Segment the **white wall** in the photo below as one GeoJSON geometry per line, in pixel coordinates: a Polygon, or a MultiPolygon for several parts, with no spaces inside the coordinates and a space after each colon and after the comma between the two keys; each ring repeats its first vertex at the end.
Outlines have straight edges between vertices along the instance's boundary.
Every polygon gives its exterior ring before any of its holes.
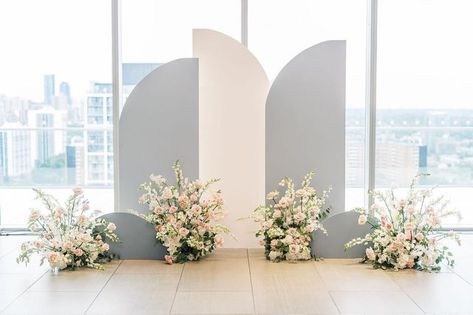
{"type": "Polygon", "coordinates": [[[256,206],[264,203],[265,135],[265,103],[269,85],[267,76],[256,58],[239,42],[225,35],[215,31],[198,29],[193,32],[193,45],[194,57],[199,57],[199,170],[201,179],[208,179],[214,177],[223,178],[217,186],[222,189],[228,214],[223,223],[230,227],[238,242],[227,236],[225,247],[258,247],[257,241],[254,235],[256,227],[251,220],[237,220],[248,216],[256,206]]]}

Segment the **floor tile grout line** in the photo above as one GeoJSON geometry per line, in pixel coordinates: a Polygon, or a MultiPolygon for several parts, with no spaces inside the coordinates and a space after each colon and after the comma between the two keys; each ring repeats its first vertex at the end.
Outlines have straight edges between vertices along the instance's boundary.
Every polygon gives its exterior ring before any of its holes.
{"type": "Polygon", "coordinates": [[[253,283],[253,279],[251,269],[250,259],[249,254],[249,249],[247,248],[246,250],[248,266],[248,270],[250,279],[251,292],[253,305],[253,313],[256,314],[256,306],[254,292],[253,283]]]}
{"type": "Polygon", "coordinates": [[[48,274],[48,270],[47,270],[43,272],[40,277],[39,277],[24,290],[18,295],[9,303],[2,309],[0,310],[0,314],[4,312],[17,300],[22,296],[33,286],[40,280],[44,277],[47,272],[48,274]]]}
{"type": "Polygon", "coordinates": [[[334,298],[331,293],[331,291],[327,285],[326,281],[323,278],[318,269],[316,265],[317,261],[315,260],[313,264],[313,267],[316,273],[322,281],[326,289],[326,290],[330,297],[337,310],[338,314],[342,314],[340,309],[334,298]]]}
{"type": "Polygon", "coordinates": [[[172,301],[170,311],[169,309],[169,314],[171,314],[174,307],[174,306],[179,289],[179,288],[184,271],[184,269],[186,265],[186,263],[184,263],[182,268],[181,271],[178,282],[176,286],[176,288],[174,296],[172,301]]]}
{"type": "Polygon", "coordinates": [[[86,309],[83,314],[87,314],[87,313],[95,302],[104,289],[116,273],[119,268],[123,262],[123,260],[122,259],[116,268],[111,274],[110,276],[102,287],[96,295],[92,301],[86,309]]]}
{"type": "Polygon", "coordinates": [[[327,290],[328,293],[331,299],[337,310],[338,314],[342,314],[341,310],[340,309],[333,296],[332,297],[332,292],[331,290],[327,290]]]}
{"type": "Polygon", "coordinates": [[[403,292],[409,299],[410,300],[425,314],[426,314],[426,311],[412,298],[408,292],[404,290],[402,286],[396,281],[395,280],[392,276],[388,274],[388,276],[391,280],[393,282],[400,288],[401,292],[403,292]]]}
{"type": "Polygon", "coordinates": [[[467,284],[472,287],[473,287],[473,282],[471,282],[468,280],[464,278],[463,277],[463,276],[455,271],[456,270],[450,269],[452,273],[459,277],[462,280],[467,284]]]}

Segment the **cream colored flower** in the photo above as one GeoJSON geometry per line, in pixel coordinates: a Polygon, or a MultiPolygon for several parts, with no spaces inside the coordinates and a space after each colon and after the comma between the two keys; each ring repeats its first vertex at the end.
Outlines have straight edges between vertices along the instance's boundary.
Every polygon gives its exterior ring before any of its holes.
{"type": "Polygon", "coordinates": [[[358,219],[358,223],[359,225],[363,225],[367,223],[367,216],[365,215],[360,215],[358,219]]]}

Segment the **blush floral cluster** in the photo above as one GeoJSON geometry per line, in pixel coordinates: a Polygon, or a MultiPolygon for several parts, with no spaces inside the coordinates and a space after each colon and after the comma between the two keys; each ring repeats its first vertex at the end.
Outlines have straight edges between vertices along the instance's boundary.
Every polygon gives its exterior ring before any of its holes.
{"type": "Polygon", "coordinates": [[[324,207],[325,202],[328,195],[328,191],[323,191],[321,196],[318,196],[317,192],[311,185],[311,180],[315,173],[311,172],[305,176],[300,189],[295,189],[293,180],[287,177],[278,184],[286,190],[281,194],[276,190],[268,193],[266,198],[269,203],[265,206],[259,206],[253,212],[252,217],[260,226],[255,236],[262,237],[259,244],[265,247],[265,255],[267,259],[276,262],[284,260],[307,260],[311,258],[311,251],[310,246],[313,236],[314,231],[320,229],[326,232],[320,221],[326,217],[331,209],[324,207]]]}
{"type": "Polygon", "coordinates": [[[109,247],[107,240],[115,242],[120,241],[115,233],[116,225],[98,217],[98,211],[90,211],[89,201],[85,198],[81,188],[74,188],[72,194],[66,201],[64,206],[54,197],[38,189],[33,189],[46,210],[45,212],[35,209],[31,210],[28,221],[29,230],[40,234],[37,239],[23,243],[17,261],[29,264],[32,254],[39,254],[41,258],[41,265],[46,260],[52,268],[63,269],[74,269],[78,267],[85,267],[103,269],[102,263],[112,258],[108,253],[109,247]]]}
{"type": "Polygon", "coordinates": [[[442,244],[442,240],[450,238],[461,244],[458,235],[450,231],[442,230],[442,220],[447,217],[459,215],[449,207],[449,201],[443,196],[435,197],[432,189],[417,189],[416,185],[420,177],[428,174],[420,174],[414,178],[405,198],[398,198],[393,190],[371,192],[376,201],[371,208],[371,213],[365,209],[356,209],[360,214],[358,224],[371,224],[372,232],[361,238],[354,239],[345,245],[345,249],[362,244],[368,247],[363,262],[371,262],[375,268],[381,268],[385,269],[392,268],[396,270],[410,268],[427,271],[439,271],[444,260],[448,266],[453,266],[454,262],[452,254],[448,247],[442,244]]]}
{"type": "Polygon", "coordinates": [[[209,192],[209,187],[219,180],[213,179],[204,183],[199,180],[191,181],[184,176],[178,160],[173,166],[176,182],[175,186],[168,184],[166,179],[160,175],[150,175],[151,182],[145,183],[140,186],[143,193],[139,200],[140,204],[146,204],[151,212],[143,216],[149,223],[155,224],[156,237],[167,249],[169,254],[164,257],[168,264],[197,260],[212,252],[216,247],[220,247],[224,243],[223,234],[228,233],[229,229],[218,222],[222,220],[225,214],[223,206],[224,202],[220,191],[209,192]]]}

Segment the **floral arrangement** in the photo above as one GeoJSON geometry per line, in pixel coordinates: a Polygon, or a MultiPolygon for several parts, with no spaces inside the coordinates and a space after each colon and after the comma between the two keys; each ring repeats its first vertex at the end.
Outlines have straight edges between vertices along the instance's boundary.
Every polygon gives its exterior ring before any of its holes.
{"type": "Polygon", "coordinates": [[[454,262],[452,255],[447,246],[441,245],[441,241],[446,238],[452,238],[460,244],[458,235],[452,232],[445,232],[441,230],[441,223],[443,218],[459,214],[449,208],[449,201],[443,196],[433,197],[433,189],[424,190],[414,188],[419,178],[428,174],[420,174],[414,178],[405,198],[398,198],[392,189],[385,192],[370,192],[376,201],[371,208],[372,216],[364,209],[356,209],[360,214],[358,224],[371,224],[373,231],[362,238],[356,238],[345,245],[346,249],[359,244],[370,245],[366,250],[366,255],[362,262],[371,262],[375,268],[392,268],[396,270],[410,268],[427,271],[439,271],[444,260],[448,266],[453,266],[454,262]]]}
{"type": "Polygon", "coordinates": [[[35,208],[31,210],[28,221],[28,227],[31,231],[40,233],[36,240],[26,242],[21,245],[21,250],[17,259],[18,263],[23,262],[28,265],[32,254],[39,254],[41,258],[41,266],[46,259],[54,270],[62,269],[69,269],[73,270],[77,267],[85,267],[103,269],[102,263],[111,259],[107,239],[114,242],[118,241],[118,237],[114,232],[116,228],[115,224],[109,223],[105,220],[96,218],[97,210],[89,214],[89,202],[85,197],[81,188],[74,188],[72,194],[66,201],[64,206],[54,197],[38,189],[33,189],[47,211],[43,213],[35,208]]]}
{"type": "Polygon", "coordinates": [[[259,206],[253,211],[252,218],[259,224],[259,228],[256,234],[257,237],[263,237],[259,244],[265,247],[265,255],[267,259],[276,262],[284,260],[307,260],[311,258],[310,244],[315,230],[320,229],[327,233],[320,222],[324,218],[329,214],[330,208],[323,208],[326,199],[328,195],[328,191],[323,191],[322,196],[318,196],[315,189],[310,186],[314,173],[310,172],[305,176],[300,189],[295,190],[293,180],[287,177],[278,184],[286,189],[282,197],[279,197],[280,193],[276,190],[268,193],[266,197],[269,204],[265,206],[259,206]]]}
{"type": "Polygon", "coordinates": [[[220,190],[213,192],[208,192],[210,186],[219,180],[212,179],[204,183],[199,180],[190,181],[184,177],[179,161],[176,161],[173,166],[176,181],[176,185],[169,185],[164,177],[160,175],[150,175],[151,182],[141,184],[140,189],[145,191],[139,200],[140,204],[147,204],[151,213],[143,216],[147,221],[155,225],[156,237],[167,249],[169,254],[164,257],[168,264],[197,260],[212,252],[216,247],[220,247],[224,241],[222,234],[230,232],[228,228],[218,223],[225,215],[223,207],[224,202],[220,190]]]}

